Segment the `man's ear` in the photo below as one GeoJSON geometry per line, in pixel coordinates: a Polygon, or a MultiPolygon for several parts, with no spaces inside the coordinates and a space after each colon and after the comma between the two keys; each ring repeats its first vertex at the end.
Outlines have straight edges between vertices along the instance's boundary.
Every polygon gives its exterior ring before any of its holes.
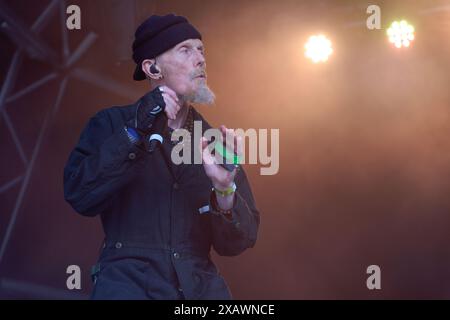
{"type": "Polygon", "coordinates": [[[158,80],[162,78],[161,69],[156,64],[156,60],[154,59],[146,59],[141,63],[142,71],[147,75],[145,76],[149,79],[158,80]]]}

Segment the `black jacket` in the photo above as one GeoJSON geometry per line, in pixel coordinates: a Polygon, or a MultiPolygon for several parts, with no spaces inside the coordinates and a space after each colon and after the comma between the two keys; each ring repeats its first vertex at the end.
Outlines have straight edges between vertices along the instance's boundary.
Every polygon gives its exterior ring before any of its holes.
{"type": "MultiPolygon", "coordinates": [[[[85,216],[100,215],[105,235],[105,242],[96,271],[96,291],[101,290],[102,272],[110,273],[123,262],[133,260],[129,263],[143,262],[135,268],[145,268],[147,281],[145,288],[148,298],[161,299],[177,298],[181,290],[186,299],[226,299],[231,297],[227,286],[210,258],[211,244],[219,255],[230,256],[238,255],[255,244],[259,223],[259,214],[245,173],[241,166],[235,178],[237,188],[231,220],[216,211],[211,204],[212,185],[201,164],[186,164],[176,165],[164,158],[161,149],[151,154],[131,142],[124,128],[134,117],[137,104],[123,107],[114,107],[100,111],[90,120],[82,133],[78,144],[70,155],[64,171],[64,190],[65,198],[77,212],[85,216]],[[209,211],[200,214],[199,209],[209,205],[209,211]]],[[[162,147],[169,159],[173,146],[167,136],[162,147]]],[[[194,121],[202,120],[203,131],[211,127],[194,108],[194,121]]]]}

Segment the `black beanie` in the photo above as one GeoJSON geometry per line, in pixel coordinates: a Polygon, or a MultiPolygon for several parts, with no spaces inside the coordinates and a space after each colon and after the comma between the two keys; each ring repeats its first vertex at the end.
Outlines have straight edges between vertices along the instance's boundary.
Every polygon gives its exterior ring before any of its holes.
{"type": "Polygon", "coordinates": [[[201,34],[188,21],[185,17],[172,14],[170,14],[163,16],[153,15],[142,23],[137,29],[135,33],[135,39],[132,46],[133,52],[133,61],[137,64],[133,78],[138,81],[146,79],[146,77],[141,67],[142,61],[146,59],[152,59],[170,49],[179,43],[189,39],[201,39],[201,34]]]}

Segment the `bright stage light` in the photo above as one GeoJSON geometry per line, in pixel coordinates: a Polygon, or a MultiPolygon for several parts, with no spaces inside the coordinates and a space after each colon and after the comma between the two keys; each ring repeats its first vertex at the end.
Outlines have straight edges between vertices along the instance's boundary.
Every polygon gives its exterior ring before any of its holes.
{"type": "Polygon", "coordinates": [[[399,21],[394,21],[388,29],[387,34],[389,38],[389,42],[395,45],[395,47],[400,48],[405,47],[409,47],[411,43],[415,38],[414,31],[414,27],[405,20],[399,21]]]}
{"type": "Polygon", "coordinates": [[[311,60],[315,63],[323,62],[327,61],[329,57],[333,51],[331,41],[323,35],[314,35],[310,37],[305,45],[305,56],[311,60]]]}

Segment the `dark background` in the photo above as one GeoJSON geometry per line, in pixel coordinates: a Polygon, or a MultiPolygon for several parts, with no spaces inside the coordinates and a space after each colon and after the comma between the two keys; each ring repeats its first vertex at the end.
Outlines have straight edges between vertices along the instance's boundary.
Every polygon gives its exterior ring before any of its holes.
{"type": "Polygon", "coordinates": [[[3,89],[16,49],[20,46],[23,53],[18,65],[15,84],[4,97],[9,97],[53,72],[55,77],[30,93],[2,104],[0,123],[0,185],[12,183],[0,188],[0,237],[4,251],[0,263],[0,298],[86,298],[91,288],[89,272],[97,257],[102,238],[100,220],[80,217],[63,199],[62,172],[68,156],[88,119],[99,110],[114,105],[130,104],[146,92],[147,84],[133,82],[130,46],[136,25],[151,14],[175,13],[186,16],[202,32],[206,50],[209,83],[217,96],[217,106],[197,108],[212,124],[240,128],[275,128],[280,130],[280,170],[276,176],[259,175],[260,164],[245,166],[262,216],[257,246],[234,258],[215,257],[236,299],[349,299],[450,298],[449,208],[450,172],[450,1],[204,1],[119,1],[115,0],[75,1],[61,5],[58,1],[43,30],[32,33],[29,29],[52,1],[0,1],[2,10],[13,14],[25,33],[47,46],[53,55],[35,53],[31,42],[0,20],[0,76],[3,89]],[[303,45],[309,34],[323,32],[333,41],[334,52],[327,64],[313,65],[303,57],[303,45]],[[398,50],[387,42],[386,29],[393,19],[405,18],[416,27],[416,39],[408,50],[398,50]],[[70,68],[64,67],[63,40],[66,35],[72,55],[92,31],[97,36],[70,68]],[[80,5],[83,29],[71,31],[64,29],[66,14],[61,10],[69,4],[80,5]],[[73,263],[82,268],[82,291],[66,290],[66,267],[73,263]],[[370,31],[365,27],[366,9],[370,3],[381,6],[382,29],[370,31]],[[380,265],[382,290],[369,291],[366,286],[366,268],[373,264],[380,265]],[[60,87],[65,85],[60,104],[54,109],[60,87]]]}

